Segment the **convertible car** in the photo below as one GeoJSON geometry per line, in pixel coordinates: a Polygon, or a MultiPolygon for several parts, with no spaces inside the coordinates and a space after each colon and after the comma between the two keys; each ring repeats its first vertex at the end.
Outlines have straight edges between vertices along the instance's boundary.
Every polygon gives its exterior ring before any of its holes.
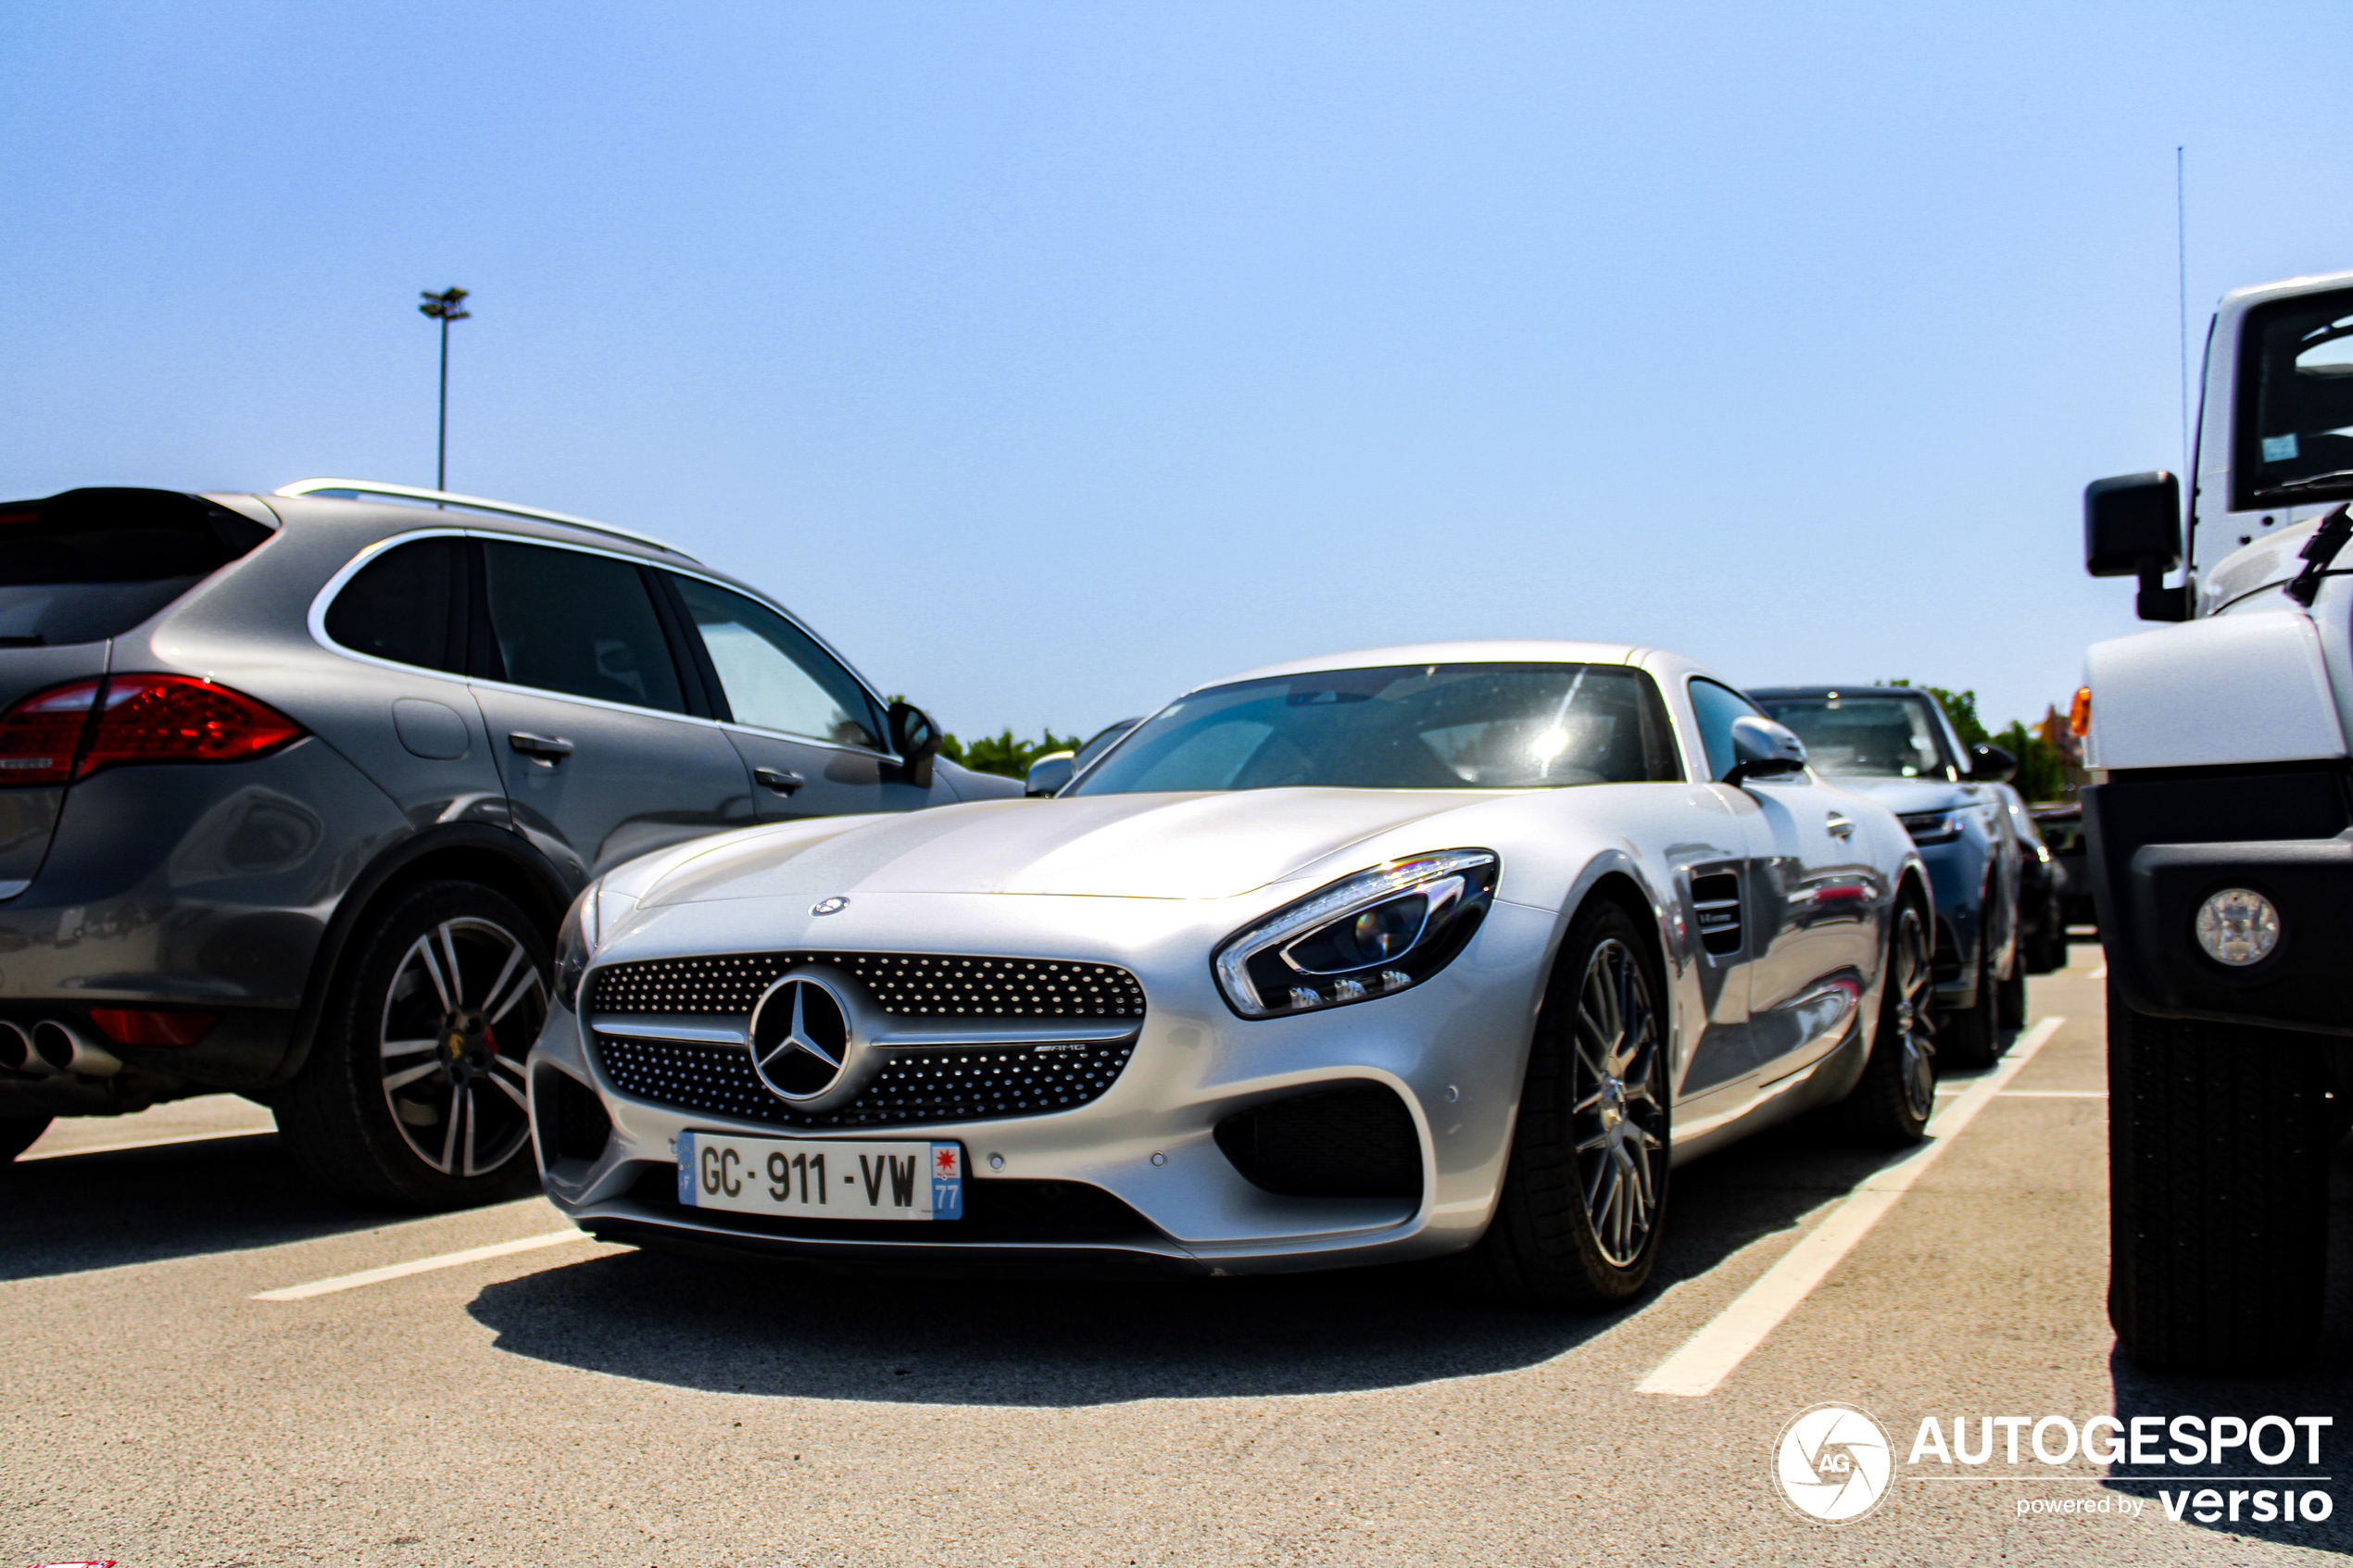
{"type": "Polygon", "coordinates": [[[1215,1274],[1329,1267],[1463,1253],[1499,1293],[1538,1305],[1603,1305],[1640,1290],[1656,1257],[1671,1166],[1796,1113],[1820,1109],[1857,1136],[1895,1145],[1919,1138],[1933,1102],[1931,885],[1909,835],[1888,810],[1808,772],[1800,743],[1730,687],[1683,658],[1627,646],[1525,641],[1396,646],[1270,667],[1189,691],[1094,758],[1052,797],[758,827],[644,857],[590,885],[560,936],[555,1007],[528,1062],[533,1124],[548,1196],[604,1239],[683,1249],[880,1261],[1141,1262],[1215,1274]]]}

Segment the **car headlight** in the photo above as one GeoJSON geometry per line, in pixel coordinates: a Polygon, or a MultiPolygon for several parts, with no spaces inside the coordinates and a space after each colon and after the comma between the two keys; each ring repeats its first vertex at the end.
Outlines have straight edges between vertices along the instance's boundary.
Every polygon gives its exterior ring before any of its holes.
{"type": "Polygon", "coordinates": [[[1378,997],[1411,987],[1441,971],[1466,944],[1491,903],[1500,869],[1499,858],[1490,850],[1465,848],[1409,858],[1348,877],[1275,912],[1227,939],[1212,960],[1219,988],[1237,1013],[1252,1018],[1281,1016],[1378,997]]]}
{"type": "Polygon", "coordinates": [[[1958,838],[1964,831],[1965,820],[1963,812],[1952,810],[1899,814],[1899,820],[1916,844],[1925,845],[1948,842],[1958,838]]]}
{"type": "Polygon", "coordinates": [[[569,1010],[578,1011],[578,999],[585,975],[607,931],[635,906],[635,900],[608,889],[602,882],[592,882],[573,902],[560,927],[556,945],[554,985],[559,1002],[569,1010]]]}

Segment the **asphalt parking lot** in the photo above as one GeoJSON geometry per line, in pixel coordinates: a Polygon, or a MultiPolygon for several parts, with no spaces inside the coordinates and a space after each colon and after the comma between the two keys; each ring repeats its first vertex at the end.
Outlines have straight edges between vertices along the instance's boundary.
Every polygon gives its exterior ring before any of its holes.
{"type": "Polygon", "coordinates": [[[2099,949],[2078,946],[2070,970],[2032,983],[2028,1025],[2003,1068],[1948,1085],[1931,1155],[1894,1164],[1790,1128],[1679,1172],[1659,1283],[1625,1312],[1569,1319],[1478,1306],[1432,1270],[1136,1285],[865,1278],[689,1261],[571,1238],[540,1199],[389,1223],[305,1192],[258,1108],[221,1096],[119,1121],[63,1123],[6,1174],[0,1294],[9,1440],[0,1451],[0,1562],[117,1558],[127,1568],[299,1564],[1126,1564],[1736,1562],[2273,1562],[2341,1555],[2353,1546],[2353,1146],[2337,1151],[2333,1315],[2321,1360],[2292,1379],[2221,1384],[2150,1377],[2116,1360],[2105,1319],[2104,1105],[2099,949]],[[2036,1421],[2320,1415],[2318,1463],[2043,1463],[2030,1451],[2036,1421]],[[1800,1516],[1775,1481],[1777,1439],[1800,1411],[1832,1400],[1869,1411],[1892,1437],[1894,1478],[1872,1512],[1836,1528],[1800,1516]],[[2019,1417],[2022,1457],[1911,1462],[1921,1425],[2019,1417]],[[2288,1490],[2326,1518],[2199,1523],[2189,1492],[2288,1490]]]}

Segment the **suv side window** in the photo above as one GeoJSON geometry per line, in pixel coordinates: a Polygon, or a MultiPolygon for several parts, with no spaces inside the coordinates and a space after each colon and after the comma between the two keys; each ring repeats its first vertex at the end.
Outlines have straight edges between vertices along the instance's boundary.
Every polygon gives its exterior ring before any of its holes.
{"type": "Polygon", "coordinates": [[[1765,717],[1759,709],[1743,695],[1712,680],[1696,677],[1690,682],[1689,691],[1706,758],[1710,779],[1720,780],[1730,771],[1735,760],[1730,734],[1731,723],[1740,717],[1765,717]]]}
{"type": "Polygon", "coordinates": [[[681,684],[647,583],[636,566],[627,560],[547,546],[486,538],[481,542],[486,603],[494,636],[494,678],[539,690],[680,714],[687,712],[681,684]]]}
{"type": "Polygon", "coordinates": [[[861,684],[806,633],[772,609],[745,596],[703,581],[673,574],[672,579],[706,648],[734,722],[881,751],[882,719],[861,684]]]}
{"type": "Polygon", "coordinates": [[[456,590],[460,540],[439,536],[396,546],[361,569],[341,588],[323,619],[328,637],[346,649],[397,663],[462,673],[465,632],[460,596],[456,590]]]}

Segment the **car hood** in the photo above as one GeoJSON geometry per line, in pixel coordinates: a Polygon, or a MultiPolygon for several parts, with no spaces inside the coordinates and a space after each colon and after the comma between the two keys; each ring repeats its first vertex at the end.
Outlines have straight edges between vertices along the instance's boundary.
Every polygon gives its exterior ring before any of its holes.
{"type": "Polygon", "coordinates": [[[1288,788],[1218,793],[1164,793],[980,802],[885,816],[827,819],[729,834],[672,865],[639,896],[642,906],[787,895],[849,896],[863,892],[1067,895],[1179,899],[1231,897],[1284,878],[1353,844],[1398,826],[1491,799],[1491,794],[1288,788]]]}
{"type": "Polygon", "coordinates": [[[1840,787],[1865,795],[1897,814],[1942,810],[1985,803],[1981,786],[1942,780],[1858,775],[1834,775],[1830,780],[1840,787]]]}

